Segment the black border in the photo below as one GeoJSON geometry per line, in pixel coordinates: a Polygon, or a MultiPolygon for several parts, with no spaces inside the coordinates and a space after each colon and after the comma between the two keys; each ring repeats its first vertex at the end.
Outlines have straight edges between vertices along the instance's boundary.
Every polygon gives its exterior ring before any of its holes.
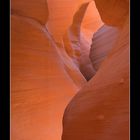
{"type": "Polygon", "coordinates": [[[0,44],[1,42],[0,46],[1,68],[0,67],[1,72],[1,76],[0,93],[0,128],[1,126],[0,139],[3,140],[10,139],[10,78],[10,57],[10,1],[8,0],[0,0],[0,18],[1,16],[0,25],[0,44]]]}

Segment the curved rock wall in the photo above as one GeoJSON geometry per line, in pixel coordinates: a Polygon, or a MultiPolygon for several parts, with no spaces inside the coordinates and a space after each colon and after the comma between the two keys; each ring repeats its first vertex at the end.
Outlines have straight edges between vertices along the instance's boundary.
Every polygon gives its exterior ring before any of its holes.
{"type": "Polygon", "coordinates": [[[90,0],[48,0],[49,14],[50,12],[49,16],[49,20],[46,25],[49,29],[49,31],[53,36],[57,42],[61,42],[62,38],[62,37],[66,31],[72,23],[73,17],[74,14],[82,3],[89,1],[90,0]]]}
{"type": "MultiPolygon", "coordinates": [[[[93,2],[86,2],[88,3],[83,3],[80,7],[75,13],[73,17],[73,21],[67,32],[64,34],[63,38],[64,44],[66,51],[71,58],[72,58],[74,62],[79,68],[81,72],[87,80],[91,79],[91,77],[93,77],[95,73],[94,67],[93,69],[90,59],[89,58],[90,43],[91,43],[90,39],[91,35],[86,35],[89,33],[86,33],[89,29],[84,27],[84,24],[89,22],[88,19],[90,17],[86,16],[87,12],[89,13],[91,9],[89,6],[92,6],[93,9],[91,10],[95,10],[94,17],[92,14],[92,16],[96,23],[94,27],[95,28],[90,27],[90,32],[92,32],[93,33],[97,27],[97,21],[98,23],[98,28],[100,24],[101,25],[102,22],[98,19],[100,18],[95,18],[98,14],[95,8],[95,6],[93,2]],[[90,4],[93,3],[92,5],[90,4]],[[89,7],[89,9],[87,8],[89,7]]],[[[91,24],[90,22],[89,26],[91,24]]]]}
{"type": "Polygon", "coordinates": [[[91,60],[93,66],[96,71],[98,70],[102,62],[106,57],[117,41],[118,39],[119,34],[121,30],[119,28],[115,27],[107,26],[108,25],[103,25],[93,36],[91,48],[90,47],[90,52],[89,56],[91,60]]]}
{"type": "Polygon", "coordinates": [[[88,6],[82,22],[81,28],[81,32],[85,35],[86,40],[90,43],[92,42],[92,37],[93,35],[97,30],[98,29],[103,25],[103,23],[100,17],[99,13],[97,9],[94,1],[90,1],[89,5],[88,6]]]}
{"type": "Polygon", "coordinates": [[[36,140],[42,139],[43,140],[47,139],[54,140],[60,140],[62,131],[62,118],[64,110],[69,101],[76,93],[81,86],[86,82],[84,78],[77,67],[73,63],[66,53],[62,56],[59,52],[57,44],[56,44],[48,31],[43,23],[42,17],[34,15],[31,11],[20,12],[26,9],[26,5],[25,8],[21,7],[19,12],[14,9],[14,6],[11,14],[11,140],[23,140],[21,139],[29,140],[33,139],[36,140]],[[67,89],[69,91],[66,95],[67,89]]]}
{"type": "Polygon", "coordinates": [[[42,24],[44,25],[47,22],[49,14],[47,1],[45,0],[39,0],[41,1],[35,0],[12,0],[11,3],[11,12],[15,14],[17,14],[21,16],[28,17],[32,18],[38,21],[42,24]]]}
{"type": "Polygon", "coordinates": [[[123,26],[124,22],[124,20],[127,16],[127,15],[129,12],[129,4],[128,0],[94,0],[96,5],[101,17],[102,21],[108,25],[113,26],[123,26]]]}
{"type": "Polygon", "coordinates": [[[126,23],[123,30],[122,30],[118,41],[110,53],[104,61],[102,65],[93,78],[86,84],[84,86],[76,95],[69,104],[66,109],[64,114],[63,125],[63,131],[62,140],[79,140],[77,139],[84,140],[106,140],[111,139],[118,140],[129,140],[129,31],[129,25],[130,24],[126,23]]]}
{"type": "Polygon", "coordinates": [[[95,1],[98,9],[101,16],[103,20],[107,25],[104,26],[95,33],[93,39],[93,43],[91,48],[90,57],[94,67],[97,71],[95,76],[87,83],[83,86],[79,92],[75,95],[68,105],[65,111],[63,118],[63,131],[62,140],[107,140],[111,139],[116,140],[129,140],[129,19],[128,4],[125,0],[121,1],[108,1],[107,4],[103,0],[95,1]],[[113,13],[111,9],[115,9],[113,13]],[[110,25],[115,26],[110,28],[110,25]]]}
{"type": "Polygon", "coordinates": [[[109,1],[97,0],[93,1],[87,0],[31,0],[12,0],[11,3],[11,139],[14,140],[61,140],[106,140],[110,139],[119,140],[128,140],[129,110],[129,62],[129,21],[128,8],[129,2],[126,0],[107,0],[109,1]],[[63,118],[63,135],[62,132],[62,117],[63,118]],[[85,78],[90,81],[86,82],[85,78]],[[105,24],[102,23],[101,18],[105,24]],[[101,25],[103,26],[98,30],[101,25]],[[96,5],[98,9],[97,12],[96,5]],[[99,12],[101,17],[99,17],[99,12]],[[65,114],[63,115],[65,109],[65,114]]]}
{"type": "MultiPolygon", "coordinates": [[[[83,21],[82,25],[83,29],[89,29],[94,31],[98,29],[99,26],[101,26],[101,20],[95,6],[94,2],[92,2],[90,1],[92,0],[47,0],[48,2],[49,15],[49,19],[46,25],[49,29],[49,32],[52,34],[56,41],[60,43],[62,39],[63,36],[68,29],[71,25],[73,21],[73,18],[75,14],[83,3],[85,3],[90,2],[90,6],[89,7],[87,11],[87,13],[83,21]],[[92,23],[96,24],[94,25],[96,26],[92,26],[92,23]],[[93,10],[95,12],[90,12],[93,10]]],[[[89,34],[88,32],[89,30],[87,32],[85,33],[89,34]]],[[[90,34],[91,36],[91,31],[90,34]]]]}

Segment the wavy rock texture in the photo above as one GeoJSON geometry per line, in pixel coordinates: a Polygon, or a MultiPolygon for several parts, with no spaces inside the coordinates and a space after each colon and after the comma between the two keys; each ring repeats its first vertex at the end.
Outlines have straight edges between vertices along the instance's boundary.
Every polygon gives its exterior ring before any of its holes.
{"type": "Polygon", "coordinates": [[[87,81],[89,80],[96,74],[96,70],[95,69],[92,65],[92,61],[90,60],[89,55],[90,50],[89,46],[91,46],[90,42],[86,39],[84,34],[82,33],[81,32],[80,42],[81,54],[79,60],[79,68],[82,74],[83,74],[87,81]]]}
{"type": "Polygon", "coordinates": [[[73,36],[78,38],[79,40],[80,38],[80,31],[82,22],[85,14],[88,6],[89,6],[89,2],[82,4],[78,10],[73,17],[73,21],[71,26],[70,27],[70,31],[72,32],[73,36]]]}
{"type": "Polygon", "coordinates": [[[96,74],[77,94],[72,100],[67,107],[65,111],[63,123],[63,131],[62,140],[106,140],[110,139],[119,140],[117,139],[124,140],[129,140],[129,46],[129,25],[130,24],[126,23],[123,30],[122,30],[117,43],[103,63],[102,65],[96,74]]]}
{"type": "Polygon", "coordinates": [[[128,140],[129,103],[128,99],[129,91],[129,35],[128,0],[107,0],[109,1],[97,0],[93,1],[87,0],[25,0],[12,0],[11,3],[11,139],[14,140],[73,140],[107,140],[111,139],[116,140],[128,140]],[[63,119],[63,135],[62,132],[62,117],[63,119]]]}
{"type": "Polygon", "coordinates": [[[46,25],[49,31],[60,46],[63,46],[65,49],[67,54],[70,56],[74,63],[80,70],[86,79],[89,80],[95,73],[90,61],[89,56],[89,47],[91,42],[91,38],[93,34],[102,24],[102,22],[100,18],[94,2],[88,0],[66,1],[62,0],[56,1],[54,6],[54,0],[50,1],[51,0],[48,1],[49,13],[49,19],[46,25]],[[80,37],[81,35],[82,33],[82,37],[80,37]],[[84,60],[83,58],[84,55],[84,60]]]}
{"type": "Polygon", "coordinates": [[[66,51],[69,55],[71,57],[74,59],[75,59],[75,61],[77,60],[76,64],[78,65],[80,63],[78,63],[80,55],[81,55],[80,40],[80,34],[81,34],[80,30],[83,18],[85,14],[87,8],[89,4],[89,2],[87,3],[85,3],[81,5],[81,6],[75,14],[73,18],[73,20],[72,24],[69,28],[67,32],[64,36],[63,38],[66,51]]]}
{"type": "MultiPolygon", "coordinates": [[[[50,33],[52,34],[56,41],[60,43],[62,39],[62,37],[65,33],[72,23],[74,14],[75,14],[83,3],[89,2],[91,3],[89,8],[88,9],[86,16],[83,23],[82,24],[84,28],[87,27],[95,31],[95,30],[99,29],[98,28],[101,24],[102,23],[98,13],[95,6],[94,2],[91,2],[91,0],[48,0],[49,16],[49,20],[46,25],[49,29],[50,33]],[[96,23],[97,24],[93,27],[92,23],[96,23]],[[93,10],[95,12],[90,12],[93,10]]],[[[90,34],[91,36],[91,32],[92,32],[91,30],[90,34]]],[[[87,34],[89,34],[88,31],[87,34]]]]}
{"type": "Polygon", "coordinates": [[[118,39],[119,34],[121,29],[117,28],[118,27],[113,27],[105,25],[103,25],[93,36],[91,48],[90,47],[90,52],[89,56],[91,60],[93,66],[96,71],[98,70],[102,62],[106,57],[117,41],[118,39]]]}
{"type": "Polygon", "coordinates": [[[67,54],[65,59],[61,56],[59,54],[55,44],[52,39],[45,27],[38,22],[34,20],[29,17],[25,17],[16,15],[11,15],[11,31],[12,35],[11,42],[11,112],[11,139],[14,140],[23,140],[21,139],[30,140],[32,139],[37,140],[41,139],[43,140],[47,139],[52,140],[60,140],[62,131],[62,118],[64,110],[69,101],[77,91],[85,82],[85,80],[79,71],[68,58],[67,54]]]}
{"type": "Polygon", "coordinates": [[[46,26],[47,26],[50,32],[53,36],[57,42],[61,42],[62,38],[61,38],[70,25],[71,25],[74,13],[76,12],[79,6],[80,5],[85,1],[90,1],[88,0],[75,0],[77,1],[73,0],[48,0],[49,10],[49,21],[48,21],[46,26]]]}
{"type": "Polygon", "coordinates": [[[91,17],[94,17],[93,19],[96,19],[96,20],[95,21],[96,24],[95,24],[94,28],[93,28],[89,26],[89,29],[88,29],[86,25],[84,30],[82,30],[85,23],[89,23],[88,24],[89,25],[93,22],[90,23],[87,22],[89,17],[87,15],[85,19],[85,15],[87,12],[91,12],[91,6],[90,8],[89,5],[92,6],[92,7],[94,11],[95,7],[94,3],[91,5],[91,2],[86,2],[88,3],[83,3],[80,7],[75,13],[73,17],[73,21],[67,32],[64,34],[63,38],[64,44],[66,51],[73,60],[76,65],[77,65],[84,76],[87,80],[94,76],[95,72],[94,68],[92,67],[91,62],[89,58],[89,51],[90,43],[91,43],[89,38],[91,38],[91,36],[87,33],[86,35],[86,32],[90,32],[89,31],[93,33],[96,30],[97,26],[101,25],[99,18],[95,18],[95,16],[96,15],[97,16],[98,14],[96,10],[95,10],[95,15],[92,15],[91,17]],[[89,8],[88,10],[88,6],[89,8]],[[98,25],[97,23],[98,21],[98,25]]]}
{"type": "Polygon", "coordinates": [[[127,1],[109,1],[106,5],[104,1],[99,0],[95,2],[102,18],[107,25],[102,27],[93,37],[93,42],[90,54],[92,60],[93,65],[97,71],[96,75],[87,83],[82,87],[80,91],[76,94],[68,105],[65,111],[63,119],[63,131],[62,140],[107,140],[111,139],[116,140],[129,140],[129,22],[128,3],[124,4],[127,1]],[[123,18],[119,19],[120,15],[116,15],[118,10],[118,14],[122,14],[123,18]],[[122,4],[123,2],[124,5],[119,7],[118,3],[122,4]],[[115,12],[109,10],[114,8],[115,12]],[[108,25],[112,25],[116,27],[109,27],[108,25]],[[97,58],[99,61],[97,64],[97,58]],[[100,11],[101,9],[105,12],[100,11]],[[124,6],[124,10],[122,7],[124,6]],[[102,65],[100,65],[102,61],[102,65]]]}

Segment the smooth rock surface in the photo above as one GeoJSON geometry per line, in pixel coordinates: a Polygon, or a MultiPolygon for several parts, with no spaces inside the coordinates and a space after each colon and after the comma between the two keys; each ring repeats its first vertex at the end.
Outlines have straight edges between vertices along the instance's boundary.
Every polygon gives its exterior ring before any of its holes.
{"type": "MultiPolygon", "coordinates": [[[[87,30],[89,30],[88,28],[84,30],[82,30],[84,25],[83,23],[87,23],[84,21],[87,20],[88,22],[88,18],[85,18],[85,14],[87,13],[87,9],[89,13],[91,9],[92,8],[88,5],[92,6],[93,9],[91,10],[95,11],[94,16],[92,14],[92,16],[96,23],[98,22],[98,27],[101,23],[99,24],[100,21],[99,18],[95,18],[98,14],[95,8],[95,5],[93,5],[94,3],[91,5],[91,2],[86,2],[88,3],[83,3],[80,7],[75,13],[73,17],[73,21],[67,32],[64,34],[63,38],[64,44],[66,51],[71,58],[72,58],[74,62],[79,68],[81,72],[87,80],[94,76],[95,72],[94,68],[93,68],[90,60],[89,57],[90,43],[91,43],[89,38],[91,38],[91,36],[87,36],[86,32],[90,32],[87,30]],[[87,8],[89,7],[89,9],[87,8]]],[[[92,29],[89,31],[94,32],[95,30],[96,27],[97,29],[97,24],[95,24],[94,28],[90,27],[92,29]]],[[[91,24],[90,22],[89,24],[91,24]]]]}
{"type": "Polygon", "coordinates": [[[14,140],[98,140],[129,140],[129,0],[46,0],[12,0],[11,5],[11,89],[11,139],[14,140]],[[63,134],[62,131],[62,123],[63,125],[63,134]]]}
{"type": "Polygon", "coordinates": [[[45,25],[46,21],[47,22],[49,14],[47,0],[12,0],[11,3],[11,13],[17,14],[21,16],[28,17],[32,18],[38,21],[42,24],[45,25]]]}
{"type": "Polygon", "coordinates": [[[125,17],[126,19],[128,12],[129,14],[129,4],[128,0],[94,0],[97,8],[101,17],[102,21],[108,25],[113,26],[123,26],[123,25],[125,21],[125,17]]]}
{"type": "Polygon", "coordinates": [[[111,51],[94,77],[86,84],[83,87],[76,95],[69,104],[66,109],[64,114],[63,125],[63,131],[62,140],[107,140],[111,139],[116,140],[129,140],[129,24],[127,19],[119,36],[119,39],[111,51]]]}
{"type": "Polygon", "coordinates": [[[81,26],[81,31],[85,36],[89,43],[93,42],[92,41],[92,37],[95,32],[103,25],[103,23],[100,17],[99,13],[97,9],[94,1],[90,1],[90,2],[85,13],[81,26]]]}
{"type": "Polygon", "coordinates": [[[93,67],[96,71],[98,70],[101,64],[111,50],[115,44],[117,42],[120,31],[120,29],[116,27],[106,26],[108,25],[104,25],[93,35],[92,44],[90,49],[90,53],[89,56],[91,60],[93,67]]]}
{"type": "Polygon", "coordinates": [[[71,25],[73,21],[73,18],[75,14],[81,6],[81,5],[85,3],[90,2],[89,8],[88,8],[86,16],[83,21],[82,26],[84,28],[89,29],[89,28],[93,30],[93,31],[97,30],[100,25],[101,27],[102,22],[99,16],[98,16],[99,14],[95,6],[94,1],[88,0],[48,0],[49,15],[49,19],[46,25],[48,28],[50,33],[52,34],[56,41],[60,43],[62,39],[63,36],[68,29],[71,25]],[[94,27],[92,23],[94,23],[95,26],[94,27]],[[93,13],[92,11],[93,9],[93,13]]]}
{"type": "MultiPolygon", "coordinates": [[[[85,82],[85,80],[81,74],[70,62],[65,65],[65,63],[59,55],[56,48],[55,44],[52,39],[45,27],[38,22],[30,18],[25,17],[16,15],[12,15],[11,18],[11,140],[32,140],[30,139],[38,140],[47,140],[45,139],[54,140],[60,140],[62,131],[62,118],[64,110],[70,99],[74,96],[77,91],[85,82]]],[[[67,59],[64,60],[69,62],[67,59]]]]}

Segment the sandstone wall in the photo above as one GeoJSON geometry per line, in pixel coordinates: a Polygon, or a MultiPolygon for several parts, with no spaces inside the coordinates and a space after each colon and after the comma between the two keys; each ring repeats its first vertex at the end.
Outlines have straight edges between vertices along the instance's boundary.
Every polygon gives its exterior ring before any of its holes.
{"type": "Polygon", "coordinates": [[[99,69],[94,77],[86,84],[84,86],[76,95],[69,104],[66,109],[64,114],[63,125],[63,131],[62,140],[79,140],[77,139],[84,140],[106,140],[110,139],[119,140],[117,139],[124,140],[129,140],[129,32],[128,34],[129,25],[130,24],[126,23],[123,30],[122,30],[118,41],[99,69]]]}
{"type": "Polygon", "coordinates": [[[84,85],[81,89],[73,98],[70,102],[65,110],[63,121],[63,131],[62,140],[107,140],[111,139],[116,140],[129,140],[129,19],[128,4],[125,0],[121,1],[111,1],[95,0],[96,5],[99,12],[104,23],[107,24],[100,29],[94,34],[93,38],[93,42],[91,47],[90,56],[93,66],[96,70],[96,74],[89,82],[84,85]]]}
{"type": "Polygon", "coordinates": [[[52,140],[60,140],[62,131],[62,118],[64,110],[66,106],[70,100],[76,93],[86,81],[80,72],[78,68],[74,65],[72,61],[66,52],[57,45],[45,26],[49,15],[47,9],[46,1],[21,1],[12,1],[11,18],[11,140],[32,140],[30,139],[38,140],[43,140],[47,139],[52,140]]]}

